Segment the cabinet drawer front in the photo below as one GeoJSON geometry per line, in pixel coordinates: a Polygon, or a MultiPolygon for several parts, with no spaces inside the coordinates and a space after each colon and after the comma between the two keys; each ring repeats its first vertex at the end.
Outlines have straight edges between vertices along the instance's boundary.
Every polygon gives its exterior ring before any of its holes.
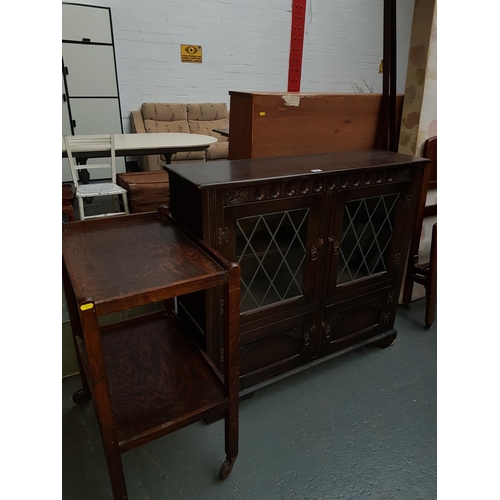
{"type": "Polygon", "coordinates": [[[322,332],[322,355],[333,353],[372,337],[392,328],[394,319],[393,308],[393,297],[392,286],[379,291],[363,295],[354,299],[344,301],[327,307],[322,332]]]}
{"type": "Polygon", "coordinates": [[[240,390],[285,372],[307,361],[309,355],[311,316],[311,312],[304,315],[293,317],[285,321],[270,324],[241,335],[240,346],[240,390]]]}

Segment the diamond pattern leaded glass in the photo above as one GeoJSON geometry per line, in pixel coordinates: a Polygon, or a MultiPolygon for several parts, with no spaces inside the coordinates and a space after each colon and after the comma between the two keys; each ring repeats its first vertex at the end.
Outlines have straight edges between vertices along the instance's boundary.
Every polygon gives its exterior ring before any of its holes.
{"type": "Polygon", "coordinates": [[[400,194],[396,193],[387,195],[353,200],[346,203],[343,219],[342,232],[337,278],[337,284],[342,284],[387,271],[387,260],[389,248],[393,233],[393,227],[396,209],[396,203],[400,194]]]}
{"type": "Polygon", "coordinates": [[[309,208],[305,208],[241,218],[236,220],[236,259],[241,268],[241,312],[247,311],[286,300],[303,294],[304,265],[306,254],[307,222],[309,208]]]}

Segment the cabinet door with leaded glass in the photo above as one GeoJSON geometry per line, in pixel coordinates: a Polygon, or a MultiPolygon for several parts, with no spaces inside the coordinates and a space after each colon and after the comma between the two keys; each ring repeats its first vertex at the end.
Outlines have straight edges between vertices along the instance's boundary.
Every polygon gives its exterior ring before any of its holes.
{"type": "Polygon", "coordinates": [[[312,307],[316,265],[322,250],[323,241],[318,238],[321,218],[321,195],[311,195],[288,199],[247,204],[224,208],[224,224],[227,232],[222,250],[227,259],[238,262],[241,268],[240,309],[243,323],[297,308],[308,304],[312,307]]]}
{"type": "Polygon", "coordinates": [[[402,236],[410,207],[409,182],[380,186],[342,190],[338,194],[334,219],[328,240],[331,246],[331,260],[328,290],[329,297],[393,279],[404,265],[405,257],[401,254],[402,236]]]}

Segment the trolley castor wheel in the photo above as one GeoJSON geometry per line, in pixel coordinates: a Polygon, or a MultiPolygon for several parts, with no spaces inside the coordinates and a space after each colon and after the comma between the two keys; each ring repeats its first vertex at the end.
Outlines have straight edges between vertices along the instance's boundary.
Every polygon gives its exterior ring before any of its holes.
{"type": "Polygon", "coordinates": [[[88,403],[91,399],[91,396],[90,391],[86,391],[83,389],[79,389],[73,394],[72,399],[74,403],[81,405],[88,403]]]}
{"type": "Polygon", "coordinates": [[[231,459],[227,458],[226,458],[225,462],[222,465],[219,472],[219,477],[222,481],[223,480],[227,478],[231,472],[235,462],[236,458],[231,459]]]}

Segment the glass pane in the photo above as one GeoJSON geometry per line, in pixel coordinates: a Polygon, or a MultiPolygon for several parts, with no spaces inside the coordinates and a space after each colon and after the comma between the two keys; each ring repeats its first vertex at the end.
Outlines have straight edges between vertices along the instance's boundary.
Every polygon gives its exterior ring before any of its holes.
{"type": "Polygon", "coordinates": [[[247,311],[283,301],[303,294],[304,265],[306,255],[307,221],[310,208],[306,208],[241,218],[236,220],[236,260],[241,268],[241,312],[247,311]]]}
{"type": "Polygon", "coordinates": [[[337,273],[337,283],[342,284],[386,271],[389,248],[393,233],[393,227],[396,209],[396,204],[399,193],[389,195],[353,200],[346,203],[342,226],[342,235],[337,273]]]}

